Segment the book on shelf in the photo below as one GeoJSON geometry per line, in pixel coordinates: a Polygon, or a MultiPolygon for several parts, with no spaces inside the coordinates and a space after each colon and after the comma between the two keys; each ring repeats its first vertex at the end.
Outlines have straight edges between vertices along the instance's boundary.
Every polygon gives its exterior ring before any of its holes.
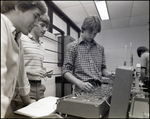
{"type": "Polygon", "coordinates": [[[57,99],[59,99],[58,97],[48,96],[50,97],[46,97],[39,100],[30,104],[27,106],[22,108],[15,111],[14,113],[30,117],[34,118],[39,117],[47,116],[55,112],[57,107],[57,99]]]}

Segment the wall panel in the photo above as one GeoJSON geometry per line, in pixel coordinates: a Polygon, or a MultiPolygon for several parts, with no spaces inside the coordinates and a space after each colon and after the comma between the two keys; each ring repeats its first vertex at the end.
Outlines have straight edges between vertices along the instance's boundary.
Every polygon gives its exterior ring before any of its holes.
{"type": "Polygon", "coordinates": [[[43,43],[45,47],[46,51],[45,49],[45,55],[44,62],[43,66],[46,68],[54,69],[53,70],[53,74],[51,78],[47,78],[47,79],[42,81],[42,85],[43,84],[46,86],[45,97],[50,96],[56,96],[56,90],[55,77],[57,76],[61,76],[61,67],[58,67],[58,38],[56,36],[49,32],[46,32],[44,36],[45,37],[43,37],[40,39],[43,43]]]}
{"type": "Polygon", "coordinates": [[[131,55],[130,48],[130,42],[132,42],[132,46],[133,60],[133,66],[136,67],[136,64],[139,63],[140,63],[140,59],[137,55],[137,53],[136,51],[139,46],[145,46],[149,48],[149,31],[147,27],[148,26],[139,26],[137,27],[120,28],[118,29],[102,30],[101,33],[98,33],[95,39],[98,43],[104,46],[105,50],[106,59],[106,63],[108,70],[116,70],[114,69],[118,66],[122,66],[125,60],[125,45],[127,45],[127,51],[126,49],[127,55],[127,66],[130,66],[130,53],[131,55]]]}

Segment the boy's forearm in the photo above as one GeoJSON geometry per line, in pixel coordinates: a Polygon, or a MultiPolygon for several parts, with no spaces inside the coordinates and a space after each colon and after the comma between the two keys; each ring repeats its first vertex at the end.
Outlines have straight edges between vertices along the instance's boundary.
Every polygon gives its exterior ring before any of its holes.
{"type": "Polygon", "coordinates": [[[25,105],[29,105],[31,102],[29,94],[25,96],[20,96],[20,97],[22,101],[25,105]]]}
{"type": "Polygon", "coordinates": [[[102,72],[103,75],[107,77],[111,75],[111,74],[107,69],[103,69],[102,72]]]}
{"type": "Polygon", "coordinates": [[[76,85],[79,85],[81,81],[75,77],[69,72],[66,72],[64,75],[65,78],[72,83],[76,85]]]}

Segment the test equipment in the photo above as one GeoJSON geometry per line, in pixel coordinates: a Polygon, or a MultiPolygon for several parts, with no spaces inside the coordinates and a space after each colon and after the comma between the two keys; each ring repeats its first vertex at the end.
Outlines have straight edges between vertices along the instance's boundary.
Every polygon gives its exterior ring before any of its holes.
{"type": "Polygon", "coordinates": [[[65,114],[71,115],[84,118],[102,118],[108,110],[110,105],[109,105],[111,97],[112,91],[112,84],[100,84],[102,85],[97,87],[91,92],[79,92],[72,94],[66,96],[59,99],[57,103],[57,112],[59,112],[65,114]]]}

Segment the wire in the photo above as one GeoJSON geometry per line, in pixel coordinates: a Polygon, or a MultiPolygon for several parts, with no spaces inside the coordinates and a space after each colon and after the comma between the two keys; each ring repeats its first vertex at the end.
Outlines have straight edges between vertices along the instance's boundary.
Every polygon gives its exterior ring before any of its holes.
{"type": "Polygon", "coordinates": [[[111,106],[105,98],[101,98],[104,99],[109,106],[111,106]]]}

